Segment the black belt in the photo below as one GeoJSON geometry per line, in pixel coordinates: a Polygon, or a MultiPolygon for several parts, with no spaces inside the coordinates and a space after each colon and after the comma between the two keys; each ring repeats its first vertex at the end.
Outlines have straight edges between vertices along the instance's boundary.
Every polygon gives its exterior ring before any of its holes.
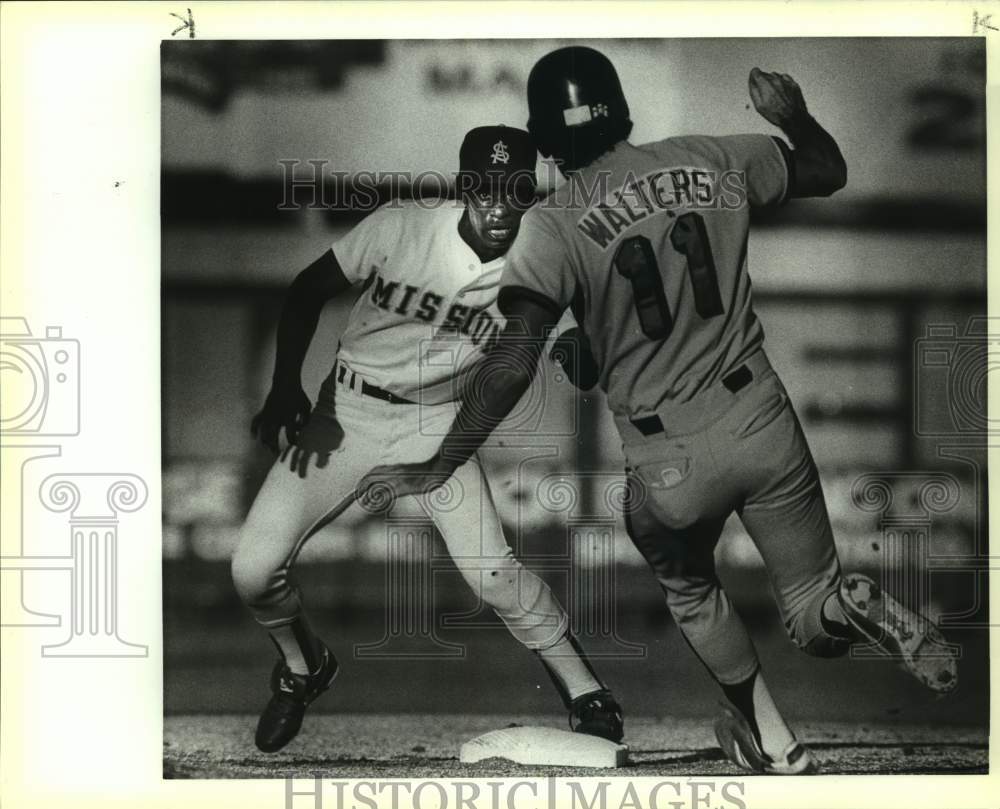
{"type": "MultiPolygon", "coordinates": [[[[360,392],[364,395],[372,397],[386,402],[392,404],[417,404],[412,401],[399,396],[367,382],[362,379],[360,388],[360,392]]],[[[337,370],[337,381],[343,384],[347,371],[347,367],[338,363],[337,370]]],[[[351,377],[349,386],[353,390],[357,390],[355,383],[357,381],[355,372],[351,372],[351,377]]]]}
{"type": "MultiPolygon", "coordinates": [[[[742,365],[722,378],[722,383],[733,395],[745,387],[753,380],[753,374],[746,365],[742,365]]],[[[630,419],[631,423],[645,436],[649,436],[664,432],[664,426],[660,416],[655,415],[630,419]]]]}

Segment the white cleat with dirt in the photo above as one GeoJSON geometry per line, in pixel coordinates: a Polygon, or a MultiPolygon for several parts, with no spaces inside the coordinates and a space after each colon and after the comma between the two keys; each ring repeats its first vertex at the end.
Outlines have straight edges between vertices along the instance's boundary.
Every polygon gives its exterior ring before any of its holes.
{"type": "Polygon", "coordinates": [[[869,641],[900,662],[902,666],[927,687],[941,695],[954,690],[958,682],[957,654],[946,642],[940,631],[931,620],[908,609],[882,590],[872,579],[862,574],[853,573],[843,577],[838,594],[846,616],[854,628],[869,641]]]}
{"type": "Polygon", "coordinates": [[[763,751],[756,739],[746,719],[728,707],[724,707],[724,714],[716,722],[714,728],[717,741],[728,759],[741,768],[749,772],[774,775],[803,775],[814,774],[819,771],[819,765],[806,747],[796,740],[791,743],[777,759],[770,756],[763,751]]]}

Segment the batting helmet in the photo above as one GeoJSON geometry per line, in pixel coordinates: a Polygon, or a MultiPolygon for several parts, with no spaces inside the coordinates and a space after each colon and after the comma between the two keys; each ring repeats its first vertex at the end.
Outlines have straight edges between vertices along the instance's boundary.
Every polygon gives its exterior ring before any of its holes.
{"type": "MultiPolygon", "coordinates": [[[[558,157],[571,158],[567,151],[579,152],[581,146],[603,150],[628,136],[632,127],[629,110],[618,76],[612,63],[602,54],[590,47],[572,46],[556,50],[543,57],[535,64],[528,78],[527,90],[529,114],[528,128],[544,154],[554,154],[558,157]]],[[[592,161],[598,154],[586,155],[592,161]]]]}

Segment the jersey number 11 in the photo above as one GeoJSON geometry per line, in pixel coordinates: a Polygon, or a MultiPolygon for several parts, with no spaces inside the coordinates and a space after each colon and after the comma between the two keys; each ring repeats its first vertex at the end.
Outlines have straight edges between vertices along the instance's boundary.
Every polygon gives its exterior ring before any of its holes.
{"type": "MultiPolygon", "coordinates": [[[[674,323],[667,300],[657,260],[649,239],[641,235],[623,240],[615,254],[614,264],[619,274],[631,282],[636,309],[642,331],[649,339],[664,340],[670,335],[674,323]]],[[[691,211],[678,218],[670,234],[671,243],[674,249],[686,258],[697,312],[704,320],[724,313],[716,269],[703,217],[691,211]]]]}

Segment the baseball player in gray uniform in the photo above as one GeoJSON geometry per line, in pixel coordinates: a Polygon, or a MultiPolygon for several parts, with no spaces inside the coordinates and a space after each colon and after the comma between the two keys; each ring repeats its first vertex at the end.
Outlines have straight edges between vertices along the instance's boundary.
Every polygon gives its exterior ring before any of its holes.
{"type": "MultiPolygon", "coordinates": [[[[460,147],[460,203],[392,202],[374,212],[293,280],[278,328],[276,364],[272,388],[251,429],[277,453],[280,429],[285,429],[289,444],[271,469],[246,518],[232,562],[232,574],[239,595],[269,635],[280,655],[271,678],[272,697],[259,720],[256,745],[267,753],[281,748],[298,734],[307,705],[330,686],[339,669],[332,652],[312,631],[291,578],[293,564],[306,541],[354,501],[356,484],[374,463],[416,461],[434,454],[457,413],[464,381],[497,339],[503,320],[495,303],[507,252],[526,208],[534,201],[536,149],[526,131],[493,125],[470,130],[460,147]],[[356,292],[361,289],[342,335],[335,362],[314,408],[301,388],[300,371],[323,305],[335,296],[356,292]]],[[[437,526],[456,565],[478,597],[491,606],[518,640],[538,654],[569,710],[571,729],[619,741],[623,735],[621,708],[590,667],[568,628],[568,617],[545,583],[513,558],[477,457],[455,470],[450,498],[421,498],[421,504],[437,526]]]]}
{"type": "Polygon", "coordinates": [[[401,494],[433,488],[469,457],[483,437],[515,404],[532,380],[544,336],[571,306],[591,350],[593,371],[606,395],[624,446],[630,495],[626,527],[658,578],[677,626],[733,705],[716,724],[716,736],[730,760],[749,771],[786,774],[813,773],[818,764],[787,726],[766,687],[752,641],[716,576],[713,553],[727,518],[735,511],[763,556],[788,634],[807,653],[819,656],[843,655],[853,642],[877,643],[929,688],[942,693],[956,686],[957,664],[936,627],[887,595],[869,577],[841,572],[817,470],[792,405],[762,346],[764,333],[753,309],[747,257],[750,208],[777,205],[793,197],[827,196],[846,184],[846,167],[836,142],[809,114],[798,85],[788,75],[752,70],[748,90],[758,113],[783,131],[789,140],[762,135],[676,137],[636,147],[627,141],[632,125],[620,82],[610,61],[593,49],[572,46],[547,54],[533,68],[528,81],[529,128],[542,153],[558,160],[568,181],[524,217],[518,239],[509,254],[498,301],[508,323],[482,374],[494,383],[466,403],[438,453],[424,464],[374,469],[361,484],[362,498],[372,497],[377,486],[401,494]]]}

